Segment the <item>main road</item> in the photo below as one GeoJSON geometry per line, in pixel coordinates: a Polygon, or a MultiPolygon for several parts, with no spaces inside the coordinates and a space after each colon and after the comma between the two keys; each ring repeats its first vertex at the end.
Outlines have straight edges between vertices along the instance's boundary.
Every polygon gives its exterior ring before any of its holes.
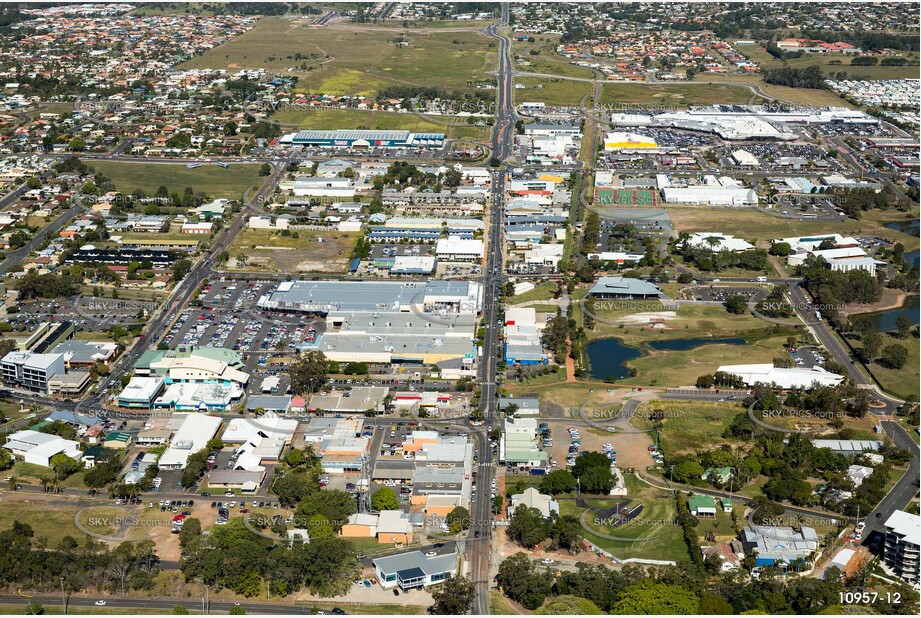
{"type": "MultiPolygon", "coordinates": [[[[502,326],[498,317],[503,267],[503,217],[507,168],[500,164],[492,173],[490,202],[488,255],[484,281],[484,309],[485,333],[482,356],[479,363],[480,408],[485,424],[476,428],[477,449],[479,465],[477,476],[478,491],[474,492],[471,502],[471,530],[468,539],[468,557],[471,567],[471,578],[475,586],[476,593],[472,610],[474,615],[485,615],[489,613],[489,593],[491,582],[491,567],[493,522],[492,501],[489,489],[496,476],[488,436],[496,424],[496,372],[499,349],[499,336],[502,326]]],[[[509,38],[497,31],[508,26],[509,12],[508,5],[503,3],[501,24],[494,24],[486,29],[486,33],[499,41],[499,59],[497,79],[497,118],[492,137],[492,145],[495,163],[504,161],[509,155],[515,120],[512,98],[512,76],[509,38]]]]}

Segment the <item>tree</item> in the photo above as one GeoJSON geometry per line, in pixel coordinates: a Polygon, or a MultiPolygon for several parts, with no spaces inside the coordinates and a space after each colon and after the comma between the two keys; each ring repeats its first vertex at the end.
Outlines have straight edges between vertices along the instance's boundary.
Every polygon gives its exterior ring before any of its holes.
{"type": "Polygon", "coordinates": [[[389,487],[382,487],[372,494],[371,503],[372,509],[380,511],[387,510],[395,510],[399,508],[399,501],[393,489],[389,487]]]}
{"type": "Polygon", "coordinates": [[[434,603],[429,609],[429,613],[437,615],[465,615],[471,611],[475,595],[475,588],[473,584],[466,576],[449,576],[432,594],[434,603]]]}
{"type": "Polygon", "coordinates": [[[726,301],[726,308],[729,313],[740,315],[745,313],[747,309],[747,300],[744,295],[736,294],[728,297],[726,301]]]}
{"type": "Polygon", "coordinates": [[[466,508],[459,506],[453,509],[448,514],[446,518],[446,523],[448,524],[451,534],[457,534],[463,530],[466,530],[470,528],[470,513],[466,508]]]}
{"type": "Polygon", "coordinates": [[[329,371],[329,363],[322,351],[312,351],[299,356],[296,361],[289,366],[289,373],[291,380],[291,388],[296,394],[314,393],[325,385],[329,371]]]}
{"type": "Polygon", "coordinates": [[[245,615],[247,611],[243,608],[239,606],[233,606],[229,611],[229,615],[245,615]]]}
{"type": "Polygon", "coordinates": [[[361,570],[354,547],[350,541],[338,538],[321,539],[304,546],[299,564],[303,570],[304,582],[312,593],[324,597],[339,596],[349,591],[360,574],[361,570]]]}
{"type": "Polygon", "coordinates": [[[315,513],[308,518],[304,526],[309,532],[311,542],[322,539],[334,538],[335,534],[332,524],[328,518],[324,515],[319,513],[315,513]]]}
{"type": "Polygon", "coordinates": [[[733,606],[721,597],[714,594],[704,594],[700,599],[698,613],[702,615],[730,615],[735,613],[733,606]]]}
{"type": "Polygon", "coordinates": [[[699,601],[696,595],[683,586],[658,583],[650,579],[643,579],[629,585],[623,589],[618,600],[612,605],[610,613],[615,615],[622,614],[670,615],[687,615],[696,614],[699,606],[699,601]]]}
{"type": "Polygon", "coordinates": [[[176,282],[180,281],[190,272],[192,265],[191,260],[183,258],[176,261],[173,267],[173,278],[176,282]]]}
{"type": "Polygon", "coordinates": [[[187,615],[190,613],[188,609],[181,605],[176,604],[173,609],[171,613],[175,615],[187,615]]]}
{"type": "Polygon", "coordinates": [[[541,493],[553,495],[557,495],[574,491],[576,488],[576,481],[571,471],[561,469],[555,470],[544,476],[539,485],[539,489],[541,493]]]}
{"type": "Polygon", "coordinates": [[[340,530],[352,514],[356,512],[356,502],[354,497],[346,491],[333,489],[335,490],[319,491],[306,496],[297,507],[296,516],[301,519],[308,520],[311,515],[319,513],[325,516],[330,522],[336,531],[340,530]]]}
{"type": "Polygon", "coordinates": [[[550,536],[550,524],[537,509],[523,506],[518,506],[514,511],[509,525],[507,529],[507,534],[510,539],[521,546],[527,548],[533,548],[550,536]]]}
{"type": "Polygon", "coordinates": [[[271,167],[269,163],[263,163],[260,168],[259,172],[259,176],[269,176],[271,173],[271,167]]]}
{"type": "Polygon", "coordinates": [[[63,453],[59,453],[50,458],[49,462],[56,475],[59,480],[63,480],[72,474],[80,470],[82,466],[79,462],[63,453]]]}
{"type": "Polygon", "coordinates": [[[886,367],[892,369],[900,369],[904,367],[908,359],[908,351],[904,346],[897,344],[891,344],[883,349],[879,362],[886,367]]]}
{"type": "Polygon", "coordinates": [[[570,595],[563,595],[550,598],[546,603],[535,612],[536,615],[602,615],[604,613],[596,604],[589,600],[581,597],[570,595]]]}
{"type": "Polygon", "coordinates": [[[546,598],[552,591],[552,577],[547,571],[538,572],[528,555],[519,552],[503,561],[499,567],[496,579],[506,596],[517,602],[521,603],[527,609],[534,610],[541,606],[546,598]]]}
{"type": "Polygon", "coordinates": [[[878,356],[882,345],[882,337],[877,331],[870,331],[865,333],[864,333],[861,339],[863,346],[858,352],[858,354],[863,362],[869,363],[878,356]]]}

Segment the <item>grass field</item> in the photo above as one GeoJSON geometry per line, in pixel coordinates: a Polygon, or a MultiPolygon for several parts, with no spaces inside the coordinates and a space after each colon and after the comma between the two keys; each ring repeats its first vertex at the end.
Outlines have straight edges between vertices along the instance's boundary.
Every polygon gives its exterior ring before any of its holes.
{"type": "Polygon", "coordinates": [[[672,106],[682,108],[692,105],[706,105],[718,103],[735,104],[758,103],[762,100],[745,86],[722,84],[701,84],[687,83],[665,84],[642,84],[632,83],[618,84],[606,83],[602,88],[600,101],[604,104],[626,104],[672,106]]]}
{"type": "Polygon", "coordinates": [[[74,525],[74,516],[80,507],[76,504],[55,503],[54,508],[50,508],[46,498],[18,492],[13,493],[7,492],[3,499],[0,509],[0,530],[6,530],[12,527],[12,523],[17,520],[31,526],[36,537],[45,537],[48,541],[48,547],[54,547],[66,536],[71,536],[81,542],[86,536],[74,525]]]}
{"type": "Polygon", "coordinates": [[[624,475],[631,507],[641,503],[644,507],[639,516],[628,524],[616,526],[609,525],[610,521],[599,517],[598,513],[624,502],[624,497],[597,498],[584,496],[591,510],[583,516],[584,509],[576,505],[574,499],[559,499],[561,515],[571,514],[582,518],[583,525],[582,535],[591,542],[621,559],[639,558],[680,561],[688,558],[681,527],[676,524],[676,511],[671,492],[655,489],[644,484],[631,475],[624,475]],[[601,535],[613,536],[632,540],[614,540],[601,535]]]}
{"type": "Polygon", "coordinates": [[[850,66],[851,59],[841,54],[807,54],[800,58],[790,59],[785,62],[778,59],[769,54],[761,45],[744,46],[744,53],[764,69],[780,68],[785,65],[794,68],[803,68],[815,65],[820,66],[825,73],[844,71],[848,74],[848,79],[857,79],[860,75],[872,80],[911,79],[917,79],[919,68],[917,64],[918,58],[917,54],[908,54],[909,58],[914,60],[914,66],[893,67],[881,66],[850,66]]]}
{"type": "Polygon", "coordinates": [[[489,136],[489,127],[478,127],[474,125],[454,126],[448,123],[465,122],[455,118],[441,120],[435,117],[431,120],[412,113],[396,113],[359,110],[340,110],[322,109],[301,111],[286,110],[277,112],[271,119],[288,127],[296,127],[300,129],[322,129],[326,130],[348,128],[359,129],[408,130],[416,132],[444,132],[448,138],[473,139],[479,141],[486,140],[489,136]]]}
{"type": "Polygon", "coordinates": [[[656,410],[662,410],[664,417],[658,437],[660,445],[668,454],[692,453],[703,448],[713,448],[722,443],[738,444],[733,441],[722,438],[722,433],[729,425],[733,417],[745,411],[741,405],[729,403],[691,402],[664,400],[653,400],[643,404],[639,414],[631,419],[631,424],[641,430],[652,430],[653,425],[644,414],[656,410]]]}
{"type": "Polygon", "coordinates": [[[556,47],[559,42],[560,37],[555,35],[531,35],[536,40],[532,43],[525,41],[512,41],[512,50],[516,70],[524,72],[545,73],[556,75],[591,79],[595,77],[595,71],[589,68],[576,66],[570,63],[569,59],[556,54],[556,47]],[[526,60],[529,64],[525,65],[518,63],[517,59],[526,60]]]}
{"type": "Polygon", "coordinates": [[[232,164],[229,170],[213,165],[206,165],[193,169],[187,169],[184,164],[170,164],[149,162],[138,163],[111,161],[90,161],[89,165],[110,178],[121,193],[130,193],[139,188],[149,194],[154,194],[161,185],[166,186],[169,191],[181,194],[188,187],[212,197],[240,200],[245,188],[261,184],[265,180],[258,175],[261,166],[257,164],[232,164]]]}
{"type": "Polygon", "coordinates": [[[747,239],[767,240],[791,236],[835,232],[845,235],[875,235],[903,243],[909,251],[918,248],[919,239],[903,232],[886,228],[878,221],[895,218],[900,214],[895,211],[871,211],[864,213],[861,220],[846,219],[834,222],[785,219],[760,211],[749,209],[731,209],[685,206],[669,206],[667,209],[676,232],[717,231],[747,239]]]}
{"type": "Polygon", "coordinates": [[[804,105],[821,106],[834,106],[853,107],[833,91],[827,90],[800,88],[794,88],[765,83],[760,75],[721,74],[698,74],[693,82],[719,82],[750,83],[757,86],[767,95],[782,101],[804,105]]]}
{"type": "Polygon", "coordinates": [[[236,238],[228,251],[232,262],[231,266],[249,271],[256,270],[270,272],[344,272],[348,266],[348,259],[357,241],[361,236],[361,232],[311,231],[298,231],[296,236],[283,236],[277,231],[245,229],[236,238]],[[245,263],[241,264],[237,261],[240,256],[245,257],[245,263]]]}
{"type": "Polygon", "coordinates": [[[886,368],[877,363],[869,364],[869,370],[884,389],[903,398],[911,396],[918,396],[919,372],[921,372],[921,354],[919,350],[918,340],[912,337],[902,340],[883,332],[881,349],[893,344],[900,345],[908,350],[908,360],[905,366],[899,370],[886,368]]]}
{"type": "MultiPolygon", "coordinates": [[[[514,88],[514,97],[517,104],[523,101],[542,101],[548,105],[569,106],[576,106],[586,94],[591,94],[593,90],[593,83],[560,79],[528,77],[515,77],[515,85],[524,85],[524,89],[514,88]]],[[[591,100],[587,99],[587,104],[591,104],[591,100]]]]}
{"type": "Polygon", "coordinates": [[[508,298],[509,304],[513,305],[521,303],[542,300],[547,300],[552,299],[554,293],[558,285],[554,282],[539,282],[532,290],[515,295],[508,298]]]}
{"type": "Polygon", "coordinates": [[[289,20],[270,16],[261,20],[248,32],[183,64],[182,68],[265,68],[277,70],[290,70],[299,77],[298,89],[327,94],[370,95],[388,85],[436,86],[455,89],[473,90],[468,82],[486,79],[495,66],[495,44],[477,32],[414,32],[410,29],[393,30],[317,28],[309,27],[310,20],[289,20]],[[408,44],[402,47],[396,40],[401,36],[408,44]],[[302,54],[301,59],[295,59],[295,54],[302,54]]]}

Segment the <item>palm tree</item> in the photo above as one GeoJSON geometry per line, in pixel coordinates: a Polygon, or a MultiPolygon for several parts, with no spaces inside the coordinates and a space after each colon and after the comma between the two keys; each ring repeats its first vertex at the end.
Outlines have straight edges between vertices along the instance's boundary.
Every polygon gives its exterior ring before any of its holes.
{"type": "Polygon", "coordinates": [[[10,490],[16,490],[16,489],[18,485],[18,480],[15,476],[10,476],[8,480],[8,485],[10,490]]]}
{"type": "Polygon", "coordinates": [[[39,484],[42,488],[43,493],[47,492],[53,481],[48,477],[41,477],[39,484]]]}

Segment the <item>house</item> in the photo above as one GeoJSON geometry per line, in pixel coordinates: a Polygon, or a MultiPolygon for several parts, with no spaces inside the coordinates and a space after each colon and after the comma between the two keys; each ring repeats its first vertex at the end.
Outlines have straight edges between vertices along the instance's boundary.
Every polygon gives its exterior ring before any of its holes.
{"type": "Polygon", "coordinates": [[[725,572],[737,570],[741,562],[739,555],[730,544],[716,542],[701,549],[703,556],[705,560],[711,556],[716,556],[720,563],[720,572],[725,572]]]}
{"type": "Polygon", "coordinates": [[[81,457],[81,451],[77,442],[72,440],[68,440],[52,434],[47,434],[32,430],[20,430],[9,435],[3,447],[11,452],[16,457],[28,463],[45,467],[51,467],[50,461],[55,455],[64,454],[79,461],[81,457]]]}
{"type": "Polygon", "coordinates": [[[233,469],[235,470],[213,470],[209,472],[207,483],[209,487],[214,487],[228,489],[234,489],[249,493],[254,493],[261,485],[264,482],[266,474],[265,470],[258,471],[233,469]]]}
{"type": "Polygon", "coordinates": [[[716,503],[712,497],[704,495],[695,495],[689,497],[687,501],[688,508],[692,515],[699,518],[716,518],[716,503]]]}
{"type": "Polygon", "coordinates": [[[702,480],[713,482],[720,484],[724,484],[728,482],[732,474],[732,467],[722,467],[716,468],[712,467],[707,469],[701,477],[702,480]]]}
{"type": "Polygon", "coordinates": [[[850,465],[846,473],[846,477],[852,482],[855,488],[860,487],[864,480],[870,476],[873,472],[873,468],[872,467],[857,465],[850,465]]]}
{"type": "Polygon", "coordinates": [[[553,514],[559,515],[559,504],[550,496],[542,494],[535,488],[530,487],[519,494],[512,495],[508,509],[508,517],[511,518],[516,509],[520,506],[527,508],[534,508],[541,512],[544,518],[550,519],[553,514]]]}
{"type": "Polygon", "coordinates": [[[377,558],[371,561],[382,589],[388,589],[398,587],[404,592],[414,589],[422,588],[439,583],[452,576],[457,575],[457,554],[453,553],[427,557],[419,550],[406,553],[377,558]]]}
{"type": "Polygon", "coordinates": [[[757,552],[756,561],[756,566],[786,566],[797,560],[808,560],[819,547],[819,538],[814,528],[804,526],[798,531],[791,527],[767,526],[752,525],[743,529],[741,539],[746,553],[757,552]]]}

